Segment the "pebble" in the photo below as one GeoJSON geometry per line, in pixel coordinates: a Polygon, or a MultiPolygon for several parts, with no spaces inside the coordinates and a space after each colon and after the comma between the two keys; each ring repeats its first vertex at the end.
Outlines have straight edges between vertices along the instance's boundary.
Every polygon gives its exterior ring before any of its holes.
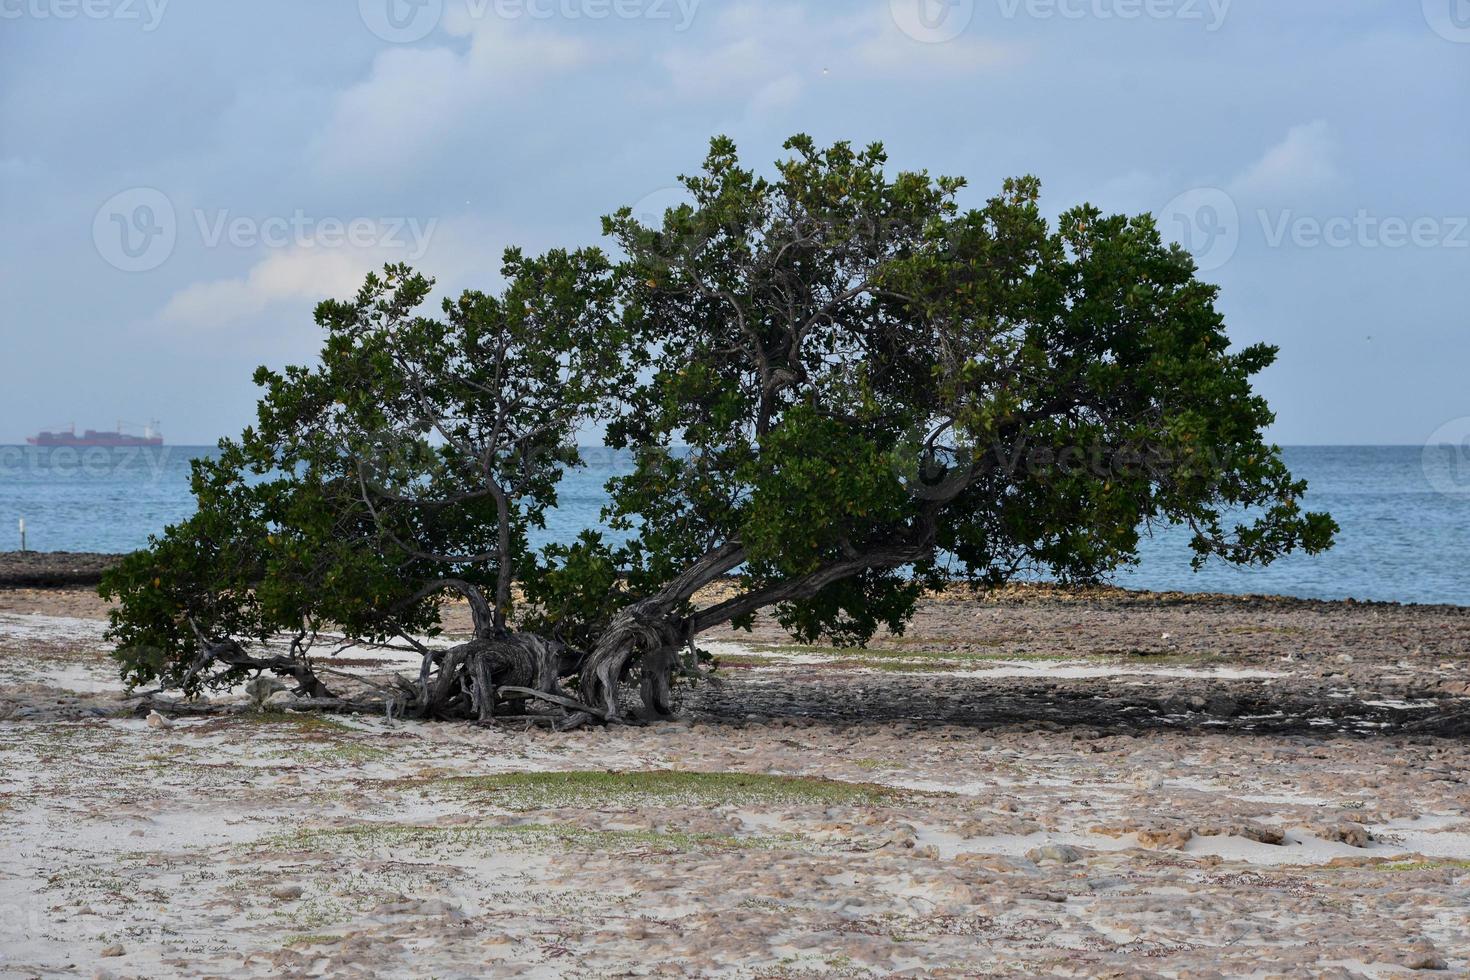
{"type": "Polygon", "coordinates": [[[1240,713],[1238,702],[1231,698],[1224,696],[1215,696],[1208,699],[1205,706],[1206,712],[1213,716],[1226,718],[1233,717],[1240,713]]]}
{"type": "Polygon", "coordinates": [[[1161,850],[1182,850],[1193,836],[1193,832],[1190,828],[1176,829],[1165,829],[1141,829],[1137,831],[1136,835],[1140,845],[1146,848],[1161,850]]]}
{"type": "Polygon", "coordinates": [[[1420,940],[1407,947],[1400,955],[1398,959],[1399,964],[1411,970],[1442,970],[1447,969],[1448,963],[1443,953],[1427,940],[1420,940]]]}
{"type": "Polygon", "coordinates": [[[1367,848],[1373,839],[1371,833],[1361,825],[1350,821],[1342,821],[1334,823],[1321,822],[1310,825],[1309,829],[1325,840],[1344,843],[1357,848],[1367,848]]]}
{"type": "Polygon", "coordinates": [[[1032,849],[1026,852],[1026,858],[1036,864],[1047,863],[1069,864],[1081,860],[1083,856],[1079,850],[1069,845],[1061,844],[1047,844],[1032,849]]]}

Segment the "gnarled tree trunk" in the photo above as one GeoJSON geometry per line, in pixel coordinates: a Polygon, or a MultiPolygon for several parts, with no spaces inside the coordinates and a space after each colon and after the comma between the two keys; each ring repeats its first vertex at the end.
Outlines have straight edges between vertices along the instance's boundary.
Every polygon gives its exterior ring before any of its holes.
{"type": "Polygon", "coordinates": [[[690,624],[680,613],[686,602],[701,588],[740,565],[745,557],[743,548],[734,542],[725,544],[693,564],[654,595],[631,604],[612,621],[582,665],[579,684],[584,701],[607,721],[619,717],[618,690],[636,656],[647,679],[642,688],[646,712],[657,717],[669,713],[671,680],[678,649],[691,640],[690,624]]]}
{"type": "Polygon", "coordinates": [[[917,560],[932,552],[932,525],[918,528],[913,539],[836,560],[802,577],[744,593],[686,617],[679,613],[693,593],[744,562],[744,551],[738,544],[729,544],[711,553],[653,596],[630,605],[603,634],[582,667],[580,684],[584,700],[610,720],[618,716],[618,690],[635,661],[641,672],[640,686],[646,714],[663,718],[671,712],[671,685],[679,651],[699,633],[737,617],[784,602],[810,597],[831,584],[870,568],[894,568],[917,560]]]}
{"type": "Polygon", "coordinates": [[[671,675],[678,648],[688,641],[686,624],[656,603],[646,601],[635,604],[618,616],[610,627],[603,633],[583,666],[581,674],[581,691],[587,704],[599,712],[606,721],[619,717],[618,692],[626,674],[636,658],[643,672],[642,689],[646,713],[662,718],[671,713],[671,675]]]}
{"type": "Polygon", "coordinates": [[[438,658],[438,669],[423,687],[419,702],[412,707],[420,717],[465,718],[487,721],[495,715],[500,689],[509,688],[548,694],[550,702],[559,704],[568,699],[559,687],[559,678],[566,667],[566,651],[562,645],[532,634],[505,633],[499,636],[474,639],[444,651],[438,658]]]}

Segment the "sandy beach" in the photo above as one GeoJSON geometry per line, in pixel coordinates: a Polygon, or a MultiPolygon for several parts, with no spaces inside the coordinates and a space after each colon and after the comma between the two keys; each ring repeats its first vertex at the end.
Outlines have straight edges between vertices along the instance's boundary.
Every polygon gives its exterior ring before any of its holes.
{"type": "MultiPolygon", "coordinates": [[[[908,633],[861,651],[792,646],[771,623],[703,638],[722,663],[717,679],[688,690],[680,722],[564,733],[295,714],[281,694],[267,711],[149,723],[132,712],[106,656],[100,599],[81,589],[0,590],[0,976],[540,976],[723,975],[745,977],[916,975],[1375,977],[1470,968],[1470,609],[1017,588],[927,599],[908,633]]],[[[395,668],[392,652],[353,651],[349,667],[368,676],[395,668]]]]}

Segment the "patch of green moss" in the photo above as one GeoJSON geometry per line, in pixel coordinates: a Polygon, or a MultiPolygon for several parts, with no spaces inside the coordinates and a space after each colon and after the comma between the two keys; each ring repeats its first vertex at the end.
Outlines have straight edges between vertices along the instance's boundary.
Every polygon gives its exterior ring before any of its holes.
{"type": "MultiPolygon", "coordinates": [[[[895,640],[888,638],[881,647],[849,648],[788,645],[752,645],[752,654],[722,655],[719,659],[721,666],[742,667],[771,667],[792,666],[778,655],[806,655],[827,658],[822,666],[832,669],[864,669],[888,672],[945,672],[1006,663],[1069,662],[1113,663],[1120,661],[1140,661],[1160,665],[1201,665],[1220,662],[1214,655],[1202,653],[1175,653],[1137,649],[1104,649],[1084,653],[1040,652],[1009,652],[999,649],[987,651],[965,650],[927,650],[911,646],[894,648],[895,640]]],[[[914,642],[934,643],[933,639],[914,642]]]]}
{"type": "Polygon", "coordinates": [[[840,647],[790,644],[750,644],[751,653],[719,656],[720,664],[728,666],[790,666],[780,656],[806,655],[826,658],[829,668],[859,668],[887,671],[915,671],[930,672],[965,669],[994,663],[1071,662],[1111,663],[1121,661],[1141,661],[1161,665],[1202,665],[1222,662],[1220,655],[1203,652],[1174,652],[1134,648],[1101,649],[1084,652],[1016,652],[1003,649],[977,650],[973,647],[1001,647],[1010,641],[965,639],[966,650],[925,649],[947,641],[930,637],[885,637],[877,647],[840,647]]]}
{"type": "Polygon", "coordinates": [[[392,750],[359,742],[348,741],[335,744],[324,748],[309,750],[301,753],[296,757],[298,761],[310,763],[333,762],[360,763],[376,761],[392,756],[392,750]]]}
{"type": "Polygon", "coordinates": [[[290,947],[338,943],[345,937],[337,935],[308,934],[291,936],[286,939],[284,945],[290,947]]]}
{"type": "Polygon", "coordinates": [[[765,657],[757,655],[720,655],[717,659],[717,663],[720,668],[749,668],[770,667],[786,665],[786,662],[772,657],[765,657]]]}
{"type": "Polygon", "coordinates": [[[237,716],[238,720],[263,726],[273,727],[277,726],[293,728],[302,733],[332,733],[351,732],[353,729],[339,721],[316,713],[278,710],[251,711],[237,716]]]}
{"type": "Polygon", "coordinates": [[[871,771],[876,770],[883,770],[902,769],[904,765],[901,761],[887,759],[863,758],[856,760],[855,764],[862,769],[871,771]]]}
{"type": "Polygon", "coordinates": [[[274,909],[271,918],[295,929],[308,930],[337,926],[351,918],[355,911],[351,906],[331,896],[308,897],[296,903],[274,909]]]}
{"type": "Polygon", "coordinates": [[[832,662],[827,666],[839,669],[863,669],[891,673],[943,673],[968,669],[974,665],[955,660],[925,660],[906,658],[901,660],[873,658],[871,659],[845,659],[832,662]]]}
{"type": "Polygon", "coordinates": [[[429,826],[387,823],[372,823],[333,828],[309,829],[261,841],[256,847],[291,849],[381,849],[399,852],[421,852],[429,856],[467,850],[496,851],[551,851],[584,850],[622,853],[653,850],[676,852],[705,850],[761,849],[784,847],[800,841],[795,835],[740,836],[674,832],[619,830],[593,830],[562,823],[539,823],[487,826],[429,826]]]}
{"type": "Polygon", "coordinates": [[[1444,860],[1409,861],[1389,862],[1373,866],[1375,870],[1395,872],[1411,872],[1415,871],[1448,869],[1461,870],[1470,870],[1470,860],[1456,859],[1446,859],[1444,860]]]}
{"type": "MultiPolygon", "coordinates": [[[[785,648],[768,648],[772,654],[794,654],[826,657],[820,667],[827,669],[863,669],[890,672],[934,672],[965,669],[967,660],[981,660],[990,658],[943,654],[920,655],[913,651],[903,651],[850,648],[789,647],[785,648]]],[[[755,654],[719,655],[717,662],[721,668],[758,668],[762,667],[802,669],[804,665],[795,665],[779,656],[755,654]]]]}
{"type": "Polygon", "coordinates": [[[574,806],[596,808],[613,806],[799,804],[837,805],[869,804],[894,797],[897,792],[881,786],[818,778],[730,772],[705,772],[674,770],[620,772],[590,771],[510,773],[490,776],[451,777],[437,782],[455,794],[489,797],[495,805],[516,810],[574,806]]]}

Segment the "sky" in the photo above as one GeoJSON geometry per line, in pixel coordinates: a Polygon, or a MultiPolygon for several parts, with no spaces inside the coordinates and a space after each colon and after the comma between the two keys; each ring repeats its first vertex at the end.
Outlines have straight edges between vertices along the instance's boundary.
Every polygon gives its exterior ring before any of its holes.
{"type": "Polygon", "coordinates": [[[650,218],[680,199],[675,177],[697,169],[713,134],[733,136],[746,162],[767,169],[790,134],[886,145],[892,167],[967,177],[963,203],[978,206],[1010,175],[1037,174],[1049,215],[1086,201],[1109,211],[1156,213],[1165,232],[1195,252],[1203,277],[1218,283],[1232,341],[1277,343],[1281,358],[1257,382],[1279,415],[1270,435],[1281,444],[1416,444],[1470,425],[1470,0],[251,0],[0,0],[0,444],[73,421],[84,428],[158,419],[170,443],[208,444],[253,420],[254,366],[309,362],[321,339],[310,312],[320,298],[351,296],[367,269],[402,260],[437,278],[441,292],[496,287],[501,250],[598,243],[601,216],[627,204],[650,218]]]}

